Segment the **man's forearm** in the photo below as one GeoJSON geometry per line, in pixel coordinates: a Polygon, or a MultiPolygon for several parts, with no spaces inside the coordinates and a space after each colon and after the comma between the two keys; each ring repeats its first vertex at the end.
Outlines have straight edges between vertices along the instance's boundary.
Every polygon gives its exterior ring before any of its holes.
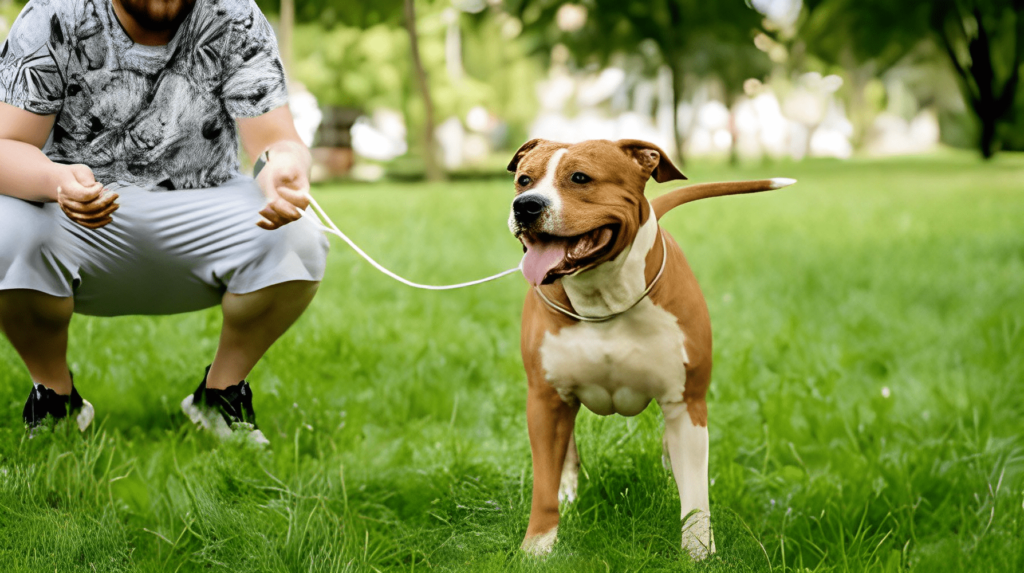
{"type": "Polygon", "coordinates": [[[39,148],[19,141],[0,139],[0,171],[3,175],[0,185],[0,194],[27,200],[52,202],[57,200],[57,187],[58,173],[61,166],[52,162],[39,148]]]}

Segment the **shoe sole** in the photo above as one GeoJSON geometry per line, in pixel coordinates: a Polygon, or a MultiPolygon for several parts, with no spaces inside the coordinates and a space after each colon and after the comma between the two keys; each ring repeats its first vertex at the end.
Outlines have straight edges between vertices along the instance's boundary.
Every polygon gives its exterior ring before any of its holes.
{"type": "MultiPolygon", "coordinates": [[[[193,395],[188,395],[181,403],[182,410],[192,423],[199,427],[212,433],[222,440],[227,440],[234,436],[236,431],[229,426],[220,415],[211,412],[207,409],[196,406],[193,402],[193,395]]],[[[250,429],[246,434],[246,441],[258,445],[268,445],[269,441],[259,429],[250,429]]],[[[245,429],[239,428],[237,432],[245,432],[245,429]]]]}

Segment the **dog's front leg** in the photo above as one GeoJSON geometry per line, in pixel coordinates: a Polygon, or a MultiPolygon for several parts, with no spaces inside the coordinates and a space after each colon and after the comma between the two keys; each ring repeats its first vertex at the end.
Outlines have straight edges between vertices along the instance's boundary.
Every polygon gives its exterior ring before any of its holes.
{"type": "Polygon", "coordinates": [[[550,552],[556,539],[559,520],[559,489],[567,452],[579,406],[572,406],[563,401],[556,391],[547,384],[531,382],[528,394],[527,416],[532,455],[534,479],[530,520],[522,546],[523,550],[534,555],[543,555],[550,552]]]}
{"type": "MultiPolygon", "coordinates": [[[[681,505],[682,525],[682,546],[694,560],[699,560],[716,551],[710,521],[708,481],[708,453],[709,441],[705,414],[692,417],[685,402],[661,404],[665,422],[664,443],[678,488],[681,505]]],[[[706,413],[706,404],[693,401],[689,407],[706,413]]]]}

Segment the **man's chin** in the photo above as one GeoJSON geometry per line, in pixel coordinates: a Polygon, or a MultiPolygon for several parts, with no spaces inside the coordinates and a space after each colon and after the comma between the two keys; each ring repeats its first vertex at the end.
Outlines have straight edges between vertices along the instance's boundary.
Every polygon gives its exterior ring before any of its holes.
{"type": "Polygon", "coordinates": [[[176,30],[194,8],[195,0],[121,0],[122,7],[141,27],[152,32],[160,32],[176,30]]]}

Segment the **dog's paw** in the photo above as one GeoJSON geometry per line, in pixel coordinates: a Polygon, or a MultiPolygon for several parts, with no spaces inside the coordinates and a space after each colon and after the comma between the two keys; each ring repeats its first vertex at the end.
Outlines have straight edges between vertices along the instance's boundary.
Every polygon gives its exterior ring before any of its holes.
{"type": "Polygon", "coordinates": [[[521,546],[522,551],[534,557],[541,557],[550,554],[557,539],[557,526],[545,533],[525,538],[521,546]]]}
{"type": "Polygon", "coordinates": [[[716,552],[710,521],[710,516],[707,511],[695,510],[688,515],[684,517],[682,529],[682,548],[689,553],[690,557],[695,561],[699,561],[716,552]]]}

